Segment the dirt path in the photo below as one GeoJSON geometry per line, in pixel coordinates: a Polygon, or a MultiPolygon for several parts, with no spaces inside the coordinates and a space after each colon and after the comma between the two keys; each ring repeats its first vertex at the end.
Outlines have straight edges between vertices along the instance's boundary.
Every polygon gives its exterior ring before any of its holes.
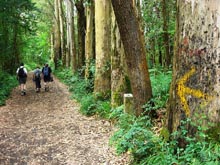
{"type": "Polygon", "coordinates": [[[61,83],[56,79],[51,85],[50,91],[48,92],[41,91],[40,93],[35,93],[33,82],[29,79],[27,83],[27,96],[20,96],[19,88],[14,89],[10,97],[6,103],[6,106],[0,107],[0,164],[3,165],[80,165],[115,165],[119,164],[124,165],[128,164],[128,160],[127,156],[116,156],[108,144],[109,138],[112,132],[112,129],[108,121],[98,120],[93,117],[85,117],[78,112],[79,106],[75,101],[69,99],[70,95],[66,86],[61,83]]]}

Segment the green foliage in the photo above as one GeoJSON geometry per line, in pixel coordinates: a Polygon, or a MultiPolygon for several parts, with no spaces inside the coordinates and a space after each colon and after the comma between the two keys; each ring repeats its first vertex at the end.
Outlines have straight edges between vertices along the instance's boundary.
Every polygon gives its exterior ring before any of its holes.
{"type": "Polygon", "coordinates": [[[216,125],[211,127],[207,130],[207,134],[209,135],[211,140],[218,141],[220,141],[220,123],[216,124],[216,125]]]}
{"type": "Polygon", "coordinates": [[[145,105],[144,106],[145,110],[148,111],[156,110],[162,108],[164,108],[167,102],[169,95],[170,84],[172,79],[172,73],[170,70],[166,71],[162,71],[164,70],[162,69],[158,67],[159,68],[154,68],[149,70],[150,74],[150,77],[152,86],[153,96],[151,100],[145,105]]]}
{"type": "Polygon", "coordinates": [[[160,138],[155,135],[150,129],[152,126],[150,119],[146,116],[137,118],[133,116],[131,116],[127,114],[121,114],[119,118],[118,126],[120,129],[111,137],[110,142],[110,143],[116,147],[117,153],[122,154],[120,153],[126,152],[130,152],[136,161],[136,160],[140,160],[151,155],[153,150],[159,147],[159,140],[160,138]]]}
{"type": "Polygon", "coordinates": [[[18,85],[18,83],[15,77],[16,76],[13,76],[7,73],[0,71],[0,90],[1,88],[0,93],[0,106],[5,104],[5,101],[8,97],[11,91],[14,87],[18,85]]]}
{"type": "Polygon", "coordinates": [[[91,74],[91,79],[87,81],[78,75],[73,75],[71,70],[67,69],[62,70],[56,71],[56,74],[60,79],[64,81],[64,83],[68,85],[70,90],[72,94],[72,98],[76,99],[81,105],[80,110],[82,114],[89,116],[97,114],[97,115],[101,117],[108,118],[108,116],[110,112],[111,106],[110,108],[110,103],[108,100],[104,100],[100,101],[101,100],[96,100],[92,92],[93,90],[93,81],[91,81],[93,76],[91,74]]]}
{"type": "Polygon", "coordinates": [[[36,18],[34,13],[32,11],[36,10],[36,9],[33,3],[29,0],[10,1],[6,0],[2,0],[0,3],[0,49],[0,68],[8,72],[13,73],[13,71],[22,59],[22,58],[24,54],[23,49],[25,45],[23,41],[24,37],[29,35],[35,31],[36,22],[36,18]],[[10,65],[13,63],[15,65],[10,65]]]}
{"type": "MultiPolygon", "coordinates": [[[[208,135],[203,132],[205,132],[204,128],[198,126],[196,129],[198,130],[194,136],[188,136],[188,133],[184,126],[182,126],[179,131],[172,134],[169,141],[163,139],[157,135],[151,130],[152,126],[150,119],[147,117],[142,117],[138,118],[124,114],[122,112],[112,115],[118,118],[118,124],[119,130],[110,138],[110,143],[116,147],[116,151],[120,154],[121,153],[128,152],[132,155],[133,159],[133,164],[142,165],[153,165],[151,164],[159,165],[178,164],[182,165],[189,164],[193,164],[195,165],[200,164],[204,165],[208,164],[212,165],[217,164],[220,160],[220,144],[215,142],[206,141],[208,135]],[[185,148],[179,147],[179,138],[181,138],[186,144],[185,148]]],[[[195,125],[191,120],[187,120],[182,122],[183,125],[187,124],[195,125]]]]}
{"type": "Polygon", "coordinates": [[[175,1],[168,0],[164,1],[158,0],[150,0],[152,1],[147,0],[143,0],[142,3],[142,10],[143,18],[144,30],[145,34],[146,46],[148,54],[149,64],[148,63],[149,68],[157,66],[158,64],[161,65],[163,64],[165,60],[160,58],[165,58],[164,56],[165,48],[163,34],[164,34],[163,27],[164,19],[162,13],[163,15],[162,3],[166,1],[166,8],[169,14],[167,18],[167,22],[169,38],[170,52],[171,57],[173,53],[172,46],[174,43],[175,21],[175,12],[176,8],[175,1]]]}

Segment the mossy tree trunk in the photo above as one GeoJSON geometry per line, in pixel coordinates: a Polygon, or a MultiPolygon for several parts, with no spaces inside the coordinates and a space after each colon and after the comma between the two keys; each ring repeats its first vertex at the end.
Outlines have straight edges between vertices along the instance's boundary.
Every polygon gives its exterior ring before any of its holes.
{"type": "MultiPolygon", "coordinates": [[[[208,122],[219,124],[220,120],[220,111],[219,109],[220,101],[219,97],[220,93],[220,62],[220,48],[219,50],[220,42],[220,37],[219,33],[220,23],[220,15],[218,14],[220,11],[220,1],[216,0],[208,1],[206,0],[197,2],[193,0],[184,1],[178,0],[177,3],[177,14],[175,48],[173,67],[173,78],[171,86],[169,102],[167,110],[167,126],[170,133],[174,132],[181,126],[181,120],[185,120],[186,118],[190,118],[198,125],[207,125],[208,122]]],[[[189,124],[186,129],[190,135],[194,134],[196,130],[192,128],[189,124]]]]}
{"type": "Polygon", "coordinates": [[[116,17],[117,22],[119,27],[120,34],[123,44],[125,52],[125,57],[128,68],[128,73],[131,84],[131,87],[134,98],[134,104],[136,108],[136,115],[139,116],[143,111],[142,106],[149,101],[152,96],[152,91],[151,84],[149,76],[147,63],[145,45],[143,33],[141,31],[140,26],[140,22],[138,22],[137,15],[134,8],[132,0],[112,0],[113,7],[116,17]]]}
{"type": "Polygon", "coordinates": [[[108,96],[109,98],[110,94],[111,85],[110,58],[110,52],[111,32],[111,5],[110,0],[95,0],[95,29],[96,35],[95,33],[96,45],[96,70],[95,75],[94,94],[97,96],[104,98],[108,96]]]}
{"type": "Polygon", "coordinates": [[[126,85],[125,76],[126,66],[125,61],[124,48],[121,40],[119,31],[118,26],[116,22],[114,12],[112,12],[112,24],[111,31],[112,29],[111,36],[111,102],[112,108],[115,108],[123,104],[123,96],[126,91],[126,85]]]}

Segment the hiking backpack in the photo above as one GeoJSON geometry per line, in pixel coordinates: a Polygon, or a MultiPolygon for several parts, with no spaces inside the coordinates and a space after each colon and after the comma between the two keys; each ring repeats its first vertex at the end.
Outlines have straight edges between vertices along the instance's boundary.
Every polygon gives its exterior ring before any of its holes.
{"type": "Polygon", "coordinates": [[[49,74],[49,67],[44,67],[43,72],[44,76],[48,76],[49,74]]]}
{"type": "Polygon", "coordinates": [[[35,78],[38,79],[40,79],[40,71],[38,69],[35,74],[35,78]]]}
{"type": "Polygon", "coordinates": [[[24,68],[19,68],[18,75],[18,76],[22,78],[27,77],[26,72],[25,74],[24,68]]]}

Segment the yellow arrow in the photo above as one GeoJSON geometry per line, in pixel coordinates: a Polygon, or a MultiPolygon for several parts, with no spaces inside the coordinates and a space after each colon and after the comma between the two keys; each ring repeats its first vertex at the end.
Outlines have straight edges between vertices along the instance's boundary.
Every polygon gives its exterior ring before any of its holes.
{"type": "Polygon", "coordinates": [[[177,93],[179,96],[184,109],[187,116],[191,115],[190,114],[190,110],[185,97],[187,95],[193,95],[194,97],[206,99],[210,97],[208,96],[199,90],[192,89],[188,87],[187,88],[184,84],[187,82],[188,78],[192,76],[195,72],[195,68],[192,68],[189,72],[185,74],[182,78],[178,80],[177,85],[178,85],[177,88],[177,93]]]}

